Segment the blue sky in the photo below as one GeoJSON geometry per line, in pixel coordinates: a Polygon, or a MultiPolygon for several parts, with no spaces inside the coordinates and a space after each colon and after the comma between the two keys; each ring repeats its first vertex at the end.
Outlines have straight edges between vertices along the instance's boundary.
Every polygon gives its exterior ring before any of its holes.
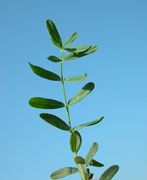
{"type": "MultiPolygon", "coordinates": [[[[107,168],[113,164],[119,164],[120,170],[113,180],[147,180],[147,160],[147,146],[146,142],[147,136],[147,62],[147,20],[147,1],[143,0],[126,0],[120,1],[116,0],[106,1],[95,0],[89,1],[78,0],[72,1],[67,0],[57,1],[46,0],[42,1],[28,0],[24,1],[12,0],[14,1],[1,0],[0,5],[1,9],[0,14],[0,59],[1,63],[0,72],[0,80],[1,84],[0,93],[1,97],[0,110],[0,167],[1,171],[0,175],[0,179],[7,180],[48,180],[51,172],[61,167],[68,166],[74,166],[73,158],[68,145],[69,139],[68,134],[52,127],[40,119],[38,113],[47,111],[30,108],[28,104],[28,99],[34,96],[39,96],[63,100],[60,84],[42,79],[34,75],[28,66],[28,62],[41,66],[57,73],[59,72],[59,66],[47,61],[46,57],[59,53],[56,48],[52,46],[49,37],[45,24],[46,19],[52,19],[56,24],[64,41],[69,37],[72,32],[78,32],[79,36],[74,44],[98,44],[99,47],[97,52],[89,56],[73,61],[65,63],[64,67],[65,75],[81,74],[87,72],[88,76],[85,82],[73,84],[67,84],[66,89],[69,98],[75,94],[86,82],[91,81],[95,82],[96,88],[86,99],[70,108],[71,116],[73,126],[85,122],[94,120],[104,114],[105,120],[100,124],[94,127],[84,128],[81,132],[83,139],[83,144],[79,154],[85,156],[94,140],[99,143],[99,151],[95,158],[105,164],[104,168],[98,169],[93,169],[96,178],[107,168]]],[[[65,109],[50,111],[66,120],[65,109]]],[[[65,178],[70,180],[79,179],[78,175],[65,178]]]]}

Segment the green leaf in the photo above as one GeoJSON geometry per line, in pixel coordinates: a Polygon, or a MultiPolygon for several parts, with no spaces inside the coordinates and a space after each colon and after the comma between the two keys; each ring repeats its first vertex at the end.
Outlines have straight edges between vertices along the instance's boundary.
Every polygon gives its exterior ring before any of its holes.
{"type": "Polygon", "coordinates": [[[35,107],[33,108],[48,109],[54,109],[61,108],[65,106],[62,102],[56,100],[43,98],[41,97],[33,97],[35,98],[31,98],[29,101],[30,106],[35,107]]]}
{"type": "Polygon", "coordinates": [[[92,180],[91,179],[93,178],[94,174],[93,173],[89,173],[88,175],[88,179],[92,180]]]}
{"type": "Polygon", "coordinates": [[[92,159],[96,153],[98,149],[98,144],[94,142],[89,151],[85,159],[86,163],[86,165],[89,165],[92,160],[92,159]]]}
{"type": "Polygon", "coordinates": [[[59,58],[55,56],[49,56],[48,59],[49,60],[56,63],[59,62],[63,61],[59,58]]]}
{"type": "Polygon", "coordinates": [[[72,129],[75,131],[76,130],[77,131],[85,127],[95,125],[102,121],[104,118],[104,116],[102,116],[102,117],[94,121],[93,121],[79,125],[72,129]]]}
{"type": "Polygon", "coordinates": [[[54,81],[60,81],[61,80],[59,76],[56,74],[50,71],[44,69],[38,66],[32,65],[34,64],[29,63],[30,66],[33,72],[37,75],[43,78],[54,81]]]}
{"type": "Polygon", "coordinates": [[[77,153],[79,150],[81,146],[82,142],[82,138],[79,132],[78,131],[74,131],[74,133],[73,131],[70,137],[70,143],[71,151],[75,153],[77,153]]]}
{"type": "Polygon", "coordinates": [[[48,123],[62,130],[69,131],[69,126],[62,120],[56,116],[51,114],[46,113],[42,113],[41,112],[40,117],[48,123]]]}
{"type": "Polygon", "coordinates": [[[93,159],[92,160],[89,165],[92,166],[97,167],[101,167],[105,166],[101,163],[93,159]]]}
{"type": "Polygon", "coordinates": [[[88,179],[91,180],[92,179],[94,174],[90,172],[89,168],[87,168],[88,175],[88,179]]]}
{"type": "Polygon", "coordinates": [[[94,86],[95,86],[93,82],[90,82],[86,84],[80,91],[81,92],[79,92],[72,98],[67,102],[69,103],[67,104],[72,105],[80,101],[86,97],[94,88],[94,86]]]}
{"type": "Polygon", "coordinates": [[[76,164],[85,164],[85,159],[84,158],[80,156],[76,156],[74,159],[76,164]]]}
{"type": "Polygon", "coordinates": [[[80,156],[76,156],[78,157],[74,157],[76,158],[74,159],[77,165],[79,172],[81,176],[81,179],[84,180],[88,180],[88,175],[87,168],[85,163],[85,159],[80,156]]]}
{"type": "MultiPolygon", "coordinates": [[[[75,52],[77,51],[75,50],[70,49],[72,50],[70,50],[68,47],[68,51],[73,51],[74,52],[67,55],[62,59],[65,60],[72,60],[85,56],[90,54],[96,51],[97,50],[97,46],[89,46],[88,49],[87,49],[80,51],[75,52]]],[[[67,48],[66,49],[67,51],[67,48]]]]}
{"type": "Polygon", "coordinates": [[[101,175],[101,176],[99,180],[111,180],[114,175],[116,174],[119,169],[119,166],[118,165],[114,165],[110,167],[101,175]]]}
{"type": "Polygon", "coordinates": [[[52,178],[50,179],[58,179],[63,178],[70,175],[74,174],[74,173],[78,172],[78,169],[74,167],[64,167],[66,168],[62,168],[52,173],[50,177],[52,178]]]}
{"type": "Polygon", "coordinates": [[[86,72],[85,74],[78,76],[71,76],[64,79],[65,82],[79,82],[85,80],[87,76],[86,72]]]}
{"type": "Polygon", "coordinates": [[[65,42],[63,46],[65,47],[69,45],[77,38],[78,34],[77,32],[76,32],[72,34],[69,39],[65,42]]]}
{"type": "Polygon", "coordinates": [[[51,37],[51,39],[54,45],[55,45],[60,48],[62,48],[62,41],[58,31],[53,21],[49,20],[47,20],[46,23],[47,28],[49,33],[51,37]]]}
{"type": "Polygon", "coordinates": [[[66,51],[71,52],[79,53],[85,51],[87,51],[90,46],[82,45],[78,46],[74,46],[67,48],[65,48],[66,51]]]}

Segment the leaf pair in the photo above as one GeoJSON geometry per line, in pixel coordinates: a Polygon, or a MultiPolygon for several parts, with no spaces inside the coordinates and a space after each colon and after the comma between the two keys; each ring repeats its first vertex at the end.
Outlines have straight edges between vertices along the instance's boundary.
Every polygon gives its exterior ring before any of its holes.
{"type": "MultiPolygon", "coordinates": [[[[84,158],[80,156],[76,156],[75,159],[74,159],[77,165],[78,170],[81,176],[81,179],[83,180],[87,180],[92,179],[93,175],[94,174],[90,172],[89,168],[86,167],[88,166],[87,163],[88,161],[87,156],[85,160],[84,158]]],[[[98,146],[97,147],[97,143],[94,143],[90,150],[88,154],[88,156],[92,158],[95,154],[97,150],[98,146]]],[[[102,165],[98,167],[100,167],[103,165],[101,164],[102,165]]],[[[99,163],[96,161],[95,161],[95,162],[99,163]]]]}
{"type": "MultiPolygon", "coordinates": [[[[50,80],[55,81],[61,81],[61,80],[60,76],[50,71],[44,69],[38,66],[32,65],[34,64],[29,63],[30,66],[33,72],[40,77],[50,80]]],[[[64,79],[64,82],[79,82],[85,80],[87,76],[86,72],[85,74],[78,76],[71,76],[64,79]]],[[[59,59],[58,58],[54,56],[50,56],[49,58],[53,60],[54,58],[54,61],[58,62],[61,60],[59,59]]]]}
{"type": "MultiPolygon", "coordinates": [[[[51,40],[53,44],[61,49],[63,49],[67,46],[69,45],[77,38],[78,34],[77,32],[73,33],[70,37],[64,44],[63,46],[62,40],[56,26],[53,21],[49,20],[47,20],[46,23],[47,28],[51,38],[51,40]]],[[[58,62],[54,58],[52,59],[53,58],[49,59],[54,61],[52,62],[58,62]]]]}
{"type": "MultiPolygon", "coordinates": [[[[39,97],[35,97],[37,98],[33,98],[29,100],[29,103],[32,107],[44,109],[53,109],[60,108],[66,106],[61,102],[56,100],[43,98],[39,97]]],[[[82,88],[80,92],[75,95],[74,97],[69,100],[68,104],[71,105],[72,105],[80,101],[85,97],[92,91],[94,87],[94,83],[90,82],[88,83],[82,88]]]]}
{"type": "MultiPolygon", "coordinates": [[[[86,164],[88,167],[88,165],[97,167],[101,167],[104,166],[104,165],[93,159],[93,158],[98,150],[98,145],[97,143],[93,143],[93,144],[90,149],[85,159],[86,164]]],[[[116,174],[119,169],[119,166],[118,165],[114,165],[112,166],[105,171],[101,176],[99,180],[111,180],[114,175],[116,174]]]]}
{"type": "Polygon", "coordinates": [[[73,52],[69,54],[64,57],[63,60],[67,61],[68,60],[72,60],[85,56],[90,54],[96,51],[97,49],[97,45],[93,45],[89,46],[77,46],[72,48],[68,48],[64,49],[70,52],[73,52]]]}
{"type": "MultiPolygon", "coordinates": [[[[29,101],[30,106],[37,108],[46,109],[56,109],[60,108],[65,107],[64,103],[61,102],[53,99],[49,99],[40,97],[33,97],[35,98],[31,98],[29,101]]],[[[54,125],[54,123],[56,120],[58,125],[58,122],[59,124],[58,128],[63,129],[59,126],[63,124],[63,120],[62,120],[59,118],[53,115],[48,114],[44,114],[41,118],[45,120],[49,123],[53,125],[54,125]],[[52,121],[53,121],[54,121],[53,123],[52,121]],[[43,117],[45,118],[42,118],[43,117]],[[60,124],[59,122],[60,121],[60,124]]],[[[83,128],[97,124],[103,120],[104,116],[102,116],[102,117],[94,121],[93,121],[79,125],[74,128],[73,129],[74,132],[76,132],[83,128]]],[[[66,125],[65,129],[70,130],[66,127],[69,125],[66,125]]],[[[56,125],[55,125],[56,127],[58,126],[56,125]]]]}
{"type": "MultiPolygon", "coordinates": [[[[77,165],[78,168],[72,167],[68,167],[62,168],[58,170],[51,174],[51,179],[58,179],[63,178],[67,176],[71,175],[79,171],[81,176],[83,180],[88,180],[88,174],[86,166],[85,161],[82,157],[77,156],[75,159],[75,161],[77,165]]],[[[104,172],[99,179],[100,180],[111,180],[117,172],[119,170],[119,166],[117,165],[113,165],[104,172]]],[[[91,174],[92,176],[94,175],[92,174],[91,174]]]]}

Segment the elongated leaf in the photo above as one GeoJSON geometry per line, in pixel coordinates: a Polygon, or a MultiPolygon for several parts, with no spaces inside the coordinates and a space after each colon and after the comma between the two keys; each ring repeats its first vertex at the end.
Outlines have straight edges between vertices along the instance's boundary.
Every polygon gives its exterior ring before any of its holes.
{"type": "Polygon", "coordinates": [[[69,126],[62,120],[56,116],[51,114],[46,113],[42,113],[41,112],[40,117],[48,123],[62,130],[69,131],[69,126]]]}
{"type": "Polygon", "coordinates": [[[48,31],[51,37],[51,39],[54,45],[55,45],[60,48],[62,48],[62,41],[58,31],[53,21],[49,20],[47,20],[46,23],[48,31]]]}
{"type": "Polygon", "coordinates": [[[63,46],[65,47],[69,45],[77,38],[78,34],[76,31],[75,33],[73,33],[70,37],[65,43],[63,46]]]}
{"type": "Polygon", "coordinates": [[[56,63],[59,62],[63,61],[59,58],[55,56],[49,56],[48,59],[49,60],[56,63]]]}
{"type": "Polygon", "coordinates": [[[118,165],[114,165],[112,166],[105,171],[101,176],[99,180],[111,180],[114,175],[116,174],[119,169],[119,166],[118,165]]]}
{"type": "Polygon", "coordinates": [[[75,156],[75,161],[77,165],[79,172],[81,176],[81,179],[84,180],[88,180],[88,174],[86,164],[84,158],[80,157],[82,156],[77,156],[76,158],[75,156]]]}
{"type": "Polygon", "coordinates": [[[86,97],[94,88],[94,86],[95,86],[93,82],[90,82],[88,83],[81,89],[79,93],[77,93],[74,97],[69,100],[68,104],[71,105],[72,105],[80,101],[86,97]]]}
{"type": "Polygon", "coordinates": [[[92,160],[89,165],[92,166],[97,167],[101,167],[105,166],[101,163],[93,159],[92,160]]]}
{"type": "Polygon", "coordinates": [[[80,148],[82,143],[82,139],[80,133],[78,131],[74,131],[74,133],[73,131],[70,137],[70,144],[71,150],[72,152],[77,153],[78,152],[80,148]]]}
{"type": "Polygon", "coordinates": [[[71,53],[67,55],[62,59],[65,60],[73,60],[78,58],[80,57],[76,56],[72,53],[71,53]]]}
{"type": "Polygon", "coordinates": [[[63,178],[70,175],[74,174],[74,173],[78,172],[78,169],[74,167],[64,167],[66,168],[62,168],[52,173],[50,177],[52,178],[50,179],[58,179],[63,178]]]}
{"type": "Polygon", "coordinates": [[[61,108],[65,106],[62,102],[56,100],[43,98],[41,97],[33,97],[35,98],[31,98],[29,101],[30,106],[35,107],[33,108],[48,109],[54,109],[61,108]]]}
{"type": "Polygon", "coordinates": [[[33,72],[37,75],[43,78],[54,81],[60,81],[61,80],[59,76],[56,74],[50,71],[44,69],[38,66],[32,65],[30,62],[29,64],[33,72]]]}
{"type": "MultiPolygon", "coordinates": [[[[74,52],[67,55],[62,59],[67,60],[72,60],[85,56],[90,54],[96,51],[97,50],[97,46],[89,46],[89,48],[85,50],[75,52],[77,51],[74,51],[74,52]]],[[[68,51],[72,51],[70,50],[68,49],[68,51]]]]}
{"type": "Polygon", "coordinates": [[[87,76],[86,72],[85,74],[78,76],[71,76],[64,79],[65,82],[79,82],[85,80],[87,76]]]}
{"type": "Polygon", "coordinates": [[[89,151],[85,159],[86,163],[86,165],[89,165],[92,160],[92,159],[96,153],[98,149],[98,144],[94,142],[89,151]]]}
{"type": "Polygon", "coordinates": [[[65,48],[65,50],[70,52],[79,53],[85,51],[87,51],[88,50],[90,46],[82,45],[78,46],[74,46],[67,48],[65,48]]]}
{"type": "Polygon", "coordinates": [[[94,121],[93,121],[79,125],[72,129],[77,131],[85,127],[95,125],[102,121],[104,118],[104,116],[102,116],[102,117],[94,121]]]}

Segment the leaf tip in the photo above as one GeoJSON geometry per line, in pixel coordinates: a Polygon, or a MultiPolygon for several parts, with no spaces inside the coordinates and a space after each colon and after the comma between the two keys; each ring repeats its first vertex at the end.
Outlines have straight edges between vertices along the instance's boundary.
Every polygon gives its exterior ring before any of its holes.
{"type": "Polygon", "coordinates": [[[33,107],[33,98],[32,98],[28,100],[28,104],[32,107],[33,107]]]}

